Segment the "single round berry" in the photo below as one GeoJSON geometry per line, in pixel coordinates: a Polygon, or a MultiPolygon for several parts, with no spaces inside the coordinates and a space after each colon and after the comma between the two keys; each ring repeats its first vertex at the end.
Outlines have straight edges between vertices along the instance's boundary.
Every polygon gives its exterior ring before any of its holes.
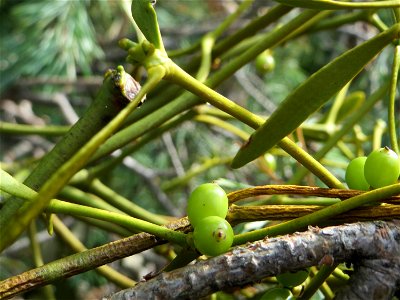
{"type": "Polygon", "coordinates": [[[262,75],[269,72],[273,71],[273,70],[275,67],[275,60],[271,53],[271,51],[267,50],[257,56],[255,62],[255,66],[258,73],[262,75]]]}
{"type": "Polygon", "coordinates": [[[309,274],[308,270],[304,269],[305,270],[300,270],[296,272],[287,272],[277,275],[276,278],[280,284],[281,284],[286,287],[290,287],[289,288],[297,286],[301,284],[308,278],[309,274]]]}
{"type": "Polygon", "coordinates": [[[367,182],[374,188],[378,188],[382,187],[396,183],[397,180],[400,174],[400,161],[398,155],[392,150],[387,147],[386,147],[375,150],[369,154],[365,162],[364,169],[364,175],[367,182]]]}
{"type": "Polygon", "coordinates": [[[354,159],[348,164],[345,175],[345,179],[347,184],[350,189],[361,190],[367,191],[369,189],[369,185],[364,176],[364,165],[367,158],[368,157],[362,156],[354,159]]]}
{"type": "Polygon", "coordinates": [[[292,295],[291,292],[288,290],[289,289],[276,287],[277,288],[274,288],[270,289],[261,296],[260,300],[283,300],[290,299],[288,298],[292,295]]]}
{"type": "Polygon", "coordinates": [[[207,183],[199,186],[192,192],[189,198],[187,207],[187,211],[189,220],[193,227],[196,227],[200,220],[206,217],[213,216],[218,216],[222,218],[226,217],[228,209],[228,200],[227,196],[225,192],[219,185],[212,183],[207,183]]]}
{"type": "Polygon", "coordinates": [[[211,216],[202,219],[197,225],[194,229],[193,236],[194,244],[197,250],[201,253],[205,255],[212,256],[216,256],[221,254],[227,251],[231,246],[233,242],[234,233],[232,228],[228,222],[224,219],[220,217],[215,216],[211,216]]]}

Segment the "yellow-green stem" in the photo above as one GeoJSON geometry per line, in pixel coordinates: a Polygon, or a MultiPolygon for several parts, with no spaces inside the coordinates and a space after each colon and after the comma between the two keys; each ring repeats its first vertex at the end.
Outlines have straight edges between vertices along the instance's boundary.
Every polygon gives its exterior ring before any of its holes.
{"type": "MultiPolygon", "coordinates": [[[[76,252],[82,252],[88,250],[63,223],[59,218],[55,216],[53,220],[54,228],[57,235],[70,247],[76,252]]],[[[96,268],[96,271],[103,276],[120,287],[122,288],[126,288],[134,286],[137,283],[126,276],[116,271],[110,267],[106,265],[96,268]]]]}
{"type": "MultiPolygon", "coordinates": [[[[50,201],[62,188],[77,171],[79,171],[98,148],[122,123],[131,112],[135,109],[142,99],[149,91],[153,89],[164,76],[165,72],[164,68],[153,67],[149,71],[149,75],[148,79],[143,87],[126,107],[105,127],[100,131],[70,159],[59,168],[46,182],[41,188],[38,195],[34,201],[25,203],[17,212],[10,217],[10,222],[5,222],[4,228],[2,228],[2,233],[7,232],[7,234],[2,234],[0,241],[0,251],[4,250],[5,248],[16,240],[32,220],[38,216],[45,208],[50,201]]],[[[126,89],[124,77],[125,74],[120,67],[121,76],[119,84],[122,89],[126,89]]],[[[121,94],[127,92],[121,90],[121,94]]]]}
{"type": "Polygon", "coordinates": [[[400,45],[394,46],[393,60],[392,71],[390,83],[389,97],[388,112],[388,123],[390,140],[392,148],[399,156],[400,153],[396,130],[397,126],[396,127],[395,110],[395,105],[396,91],[398,88],[398,76],[400,68],[400,45]]]}
{"type": "MultiPolygon", "coordinates": [[[[41,248],[37,238],[37,229],[35,221],[34,221],[30,223],[28,233],[30,239],[33,258],[35,266],[35,267],[39,267],[43,265],[44,265],[44,263],[41,248]]],[[[47,285],[42,288],[41,291],[46,300],[55,300],[56,298],[54,292],[53,286],[51,285],[47,285]]]]}
{"type": "Polygon", "coordinates": [[[345,212],[360,206],[374,203],[380,200],[391,196],[400,194],[400,184],[394,184],[386,187],[367,192],[332,205],[311,214],[276,225],[257,230],[247,233],[240,234],[235,236],[234,243],[235,245],[257,240],[264,238],[266,236],[274,236],[292,233],[305,228],[310,225],[316,225],[323,221],[325,221],[334,216],[345,212]]]}
{"type": "MultiPolygon", "coordinates": [[[[214,106],[231,115],[251,127],[255,129],[264,124],[265,120],[233,102],[212,89],[196,80],[178,66],[171,62],[168,68],[171,72],[165,78],[182,86],[195,94],[205,101],[207,101],[214,106]]],[[[313,173],[317,176],[326,184],[330,187],[343,188],[343,184],[336,178],[332,174],[310,155],[305,151],[299,147],[287,137],[285,137],[277,144],[279,146],[313,173]]]]}

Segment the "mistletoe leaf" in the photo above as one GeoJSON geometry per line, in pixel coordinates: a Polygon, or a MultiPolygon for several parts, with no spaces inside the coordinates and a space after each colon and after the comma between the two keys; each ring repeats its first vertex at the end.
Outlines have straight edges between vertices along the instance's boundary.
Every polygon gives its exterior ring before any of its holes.
{"type": "Polygon", "coordinates": [[[160,32],[156,13],[154,7],[156,0],[133,0],[131,8],[132,16],[136,24],[140,30],[149,42],[153,44],[157,49],[164,50],[164,48],[160,32]]]}
{"type": "Polygon", "coordinates": [[[347,51],[323,67],[311,76],[290,94],[264,124],[257,129],[250,137],[246,144],[242,147],[236,155],[232,163],[232,168],[238,168],[257,158],[275,145],[283,138],[289,134],[294,130],[313,113],[339,91],[351,80],[387,45],[399,36],[400,32],[400,24],[397,24],[392,27],[354,48],[347,51]]]}

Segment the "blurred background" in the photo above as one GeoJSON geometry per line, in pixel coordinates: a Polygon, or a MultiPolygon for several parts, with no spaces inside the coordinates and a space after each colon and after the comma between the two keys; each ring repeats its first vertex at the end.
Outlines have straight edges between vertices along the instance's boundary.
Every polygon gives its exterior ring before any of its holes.
{"type": "MultiPolygon", "coordinates": [[[[0,0],[0,117],[3,122],[38,125],[71,125],[81,116],[96,94],[108,69],[122,64],[128,71],[133,68],[125,62],[126,52],[118,47],[118,40],[125,37],[137,40],[129,17],[130,1],[104,0],[33,0],[0,0]]],[[[260,185],[286,182],[298,167],[295,161],[277,149],[261,163],[250,164],[239,170],[230,169],[227,159],[233,156],[242,143],[230,133],[217,127],[189,120],[144,146],[106,177],[101,180],[122,195],[150,211],[179,217],[184,216],[187,196],[198,184],[215,180],[228,191],[251,185],[260,185]],[[194,171],[194,175],[182,185],[174,185],[173,179],[183,176],[194,171]]],[[[372,37],[378,32],[376,28],[360,21],[337,29],[307,34],[272,50],[275,67],[268,72],[259,71],[254,62],[245,66],[218,88],[219,92],[257,114],[268,116],[288,94],[291,90],[326,63],[346,50],[372,37]]],[[[227,0],[189,1],[159,0],[156,9],[165,46],[169,50],[188,47],[214,28],[237,8],[239,1],[227,0]]],[[[6,134],[0,134],[0,159],[3,167],[11,173],[31,164],[50,150],[59,137],[6,134]]],[[[56,283],[57,299],[94,299],[116,289],[93,270],[56,283]]],[[[350,87],[350,92],[361,91],[367,95],[378,88],[386,80],[391,68],[391,49],[386,49],[350,87]]],[[[7,250],[0,258],[0,280],[34,267],[30,256],[29,239],[24,237],[7,250]]],[[[135,280],[163,265],[166,261],[152,250],[116,262],[112,265],[135,280]]],[[[89,249],[110,241],[109,233],[71,218],[64,218],[66,223],[89,249]]],[[[240,28],[275,4],[272,0],[254,1],[251,8],[223,34],[223,38],[240,28]]],[[[43,229],[39,235],[40,242],[46,243],[45,260],[49,261],[73,253],[43,229]]],[[[328,154],[323,162],[339,179],[343,180],[345,167],[350,159],[336,148],[328,154]]],[[[385,99],[362,122],[363,134],[370,136],[379,119],[386,120],[385,99]]],[[[305,140],[303,146],[311,153],[321,147],[318,139],[305,140]]],[[[174,59],[179,65],[185,66],[193,56],[188,55],[174,59]]],[[[322,119],[329,108],[329,104],[313,117],[313,121],[322,119]]],[[[314,185],[322,184],[310,175],[303,183],[314,185]]],[[[382,11],[381,18],[391,24],[390,15],[382,11]]],[[[250,129],[237,122],[231,122],[250,134],[250,129]]],[[[294,10],[280,21],[288,20],[299,11],[294,10]]],[[[36,297],[33,293],[26,295],[26,299],[36,297]]],[[[364,150],[369,151],[371,146],[366,143],[364,150]]]]}

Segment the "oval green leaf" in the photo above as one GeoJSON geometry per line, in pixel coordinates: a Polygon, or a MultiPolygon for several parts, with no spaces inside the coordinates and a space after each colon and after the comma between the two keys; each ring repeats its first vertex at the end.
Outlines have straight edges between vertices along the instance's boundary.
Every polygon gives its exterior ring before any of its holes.
{"type": "Polygon", "coordinates": [[[135,22],[143,34],[149,42],[153,44],[156,48],[164,51],[164,48],[158,24],[157,17],[156,13],[153,6],[155,4],[156,0],[133,0],[131,8],[132,16],[135,22]]]}
{"type": "Polygon", "coordinates": [[[246,144],[238,152],[233,160],[232,165],[233,168],[238,168],[257,158],[275,145],[283,138],[289,134],[333,96],[351,80],[387,45],[392,41],[400,36],[400,24],[397,24],[392,27],[354,48],[347,51],[323,67],[311,76],[290,94],[264,124],[257,129],[250,137],[246,144]]]}

